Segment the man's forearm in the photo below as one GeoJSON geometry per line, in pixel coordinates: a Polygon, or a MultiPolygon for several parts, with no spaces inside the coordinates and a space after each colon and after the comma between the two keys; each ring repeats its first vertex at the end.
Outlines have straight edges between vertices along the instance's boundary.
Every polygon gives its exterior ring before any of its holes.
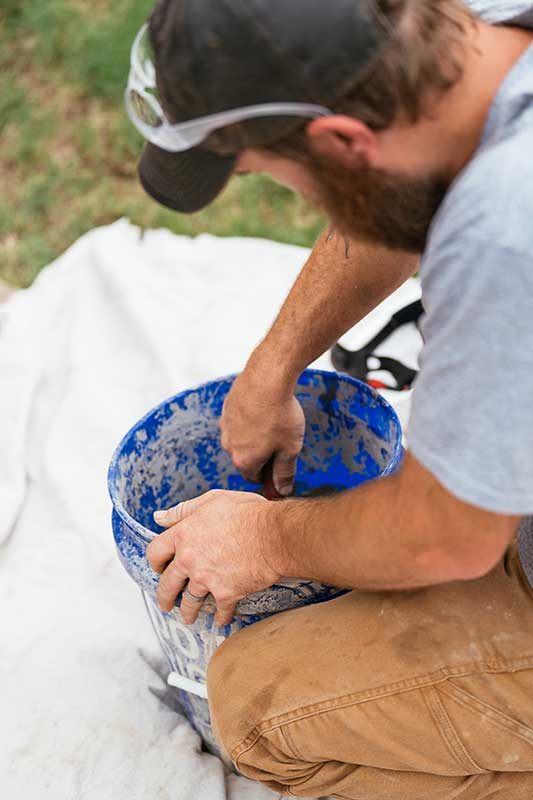
{"type": "Polygon", "coordinates": [[[300,373],[314,360],[328,349],[341,336],[402,284],[418,267],[418,258],[413,255],[344,239],[333,231],[325,231],[318,240],[308,261],[293,287],[267,337],[251,356],[250,365],[259,360],[261,367],[270,362],[273,369],[289,382],[295,382],[300,373]]]}
{"type": "Polygon", "coordinates": [[[398,474],[328,498],[289,501],[273,504],[271,511],[277,533],[274,558],[279,558],[278,572],[289,577],[305,577],[339,587],[372,590],[390,590],[411,589],[456,580],[468,580],[485,574],[496,564],[516,530],[518,518],[494,514],[464,503],[447,492],[424,467],[408,454],[398,474]]]}

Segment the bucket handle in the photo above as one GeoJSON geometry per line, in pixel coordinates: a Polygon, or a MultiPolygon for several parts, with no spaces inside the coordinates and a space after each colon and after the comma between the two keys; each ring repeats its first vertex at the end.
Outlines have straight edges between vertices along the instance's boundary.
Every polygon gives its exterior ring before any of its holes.
{"type": "Polygon", "coordinates": [[[184,691],[195,695],[204,699],[207,699],[207,687],[206,683],[192,680],[174,671],[168,675],[167,680],[168,685],[175,687],[184,691]]]}

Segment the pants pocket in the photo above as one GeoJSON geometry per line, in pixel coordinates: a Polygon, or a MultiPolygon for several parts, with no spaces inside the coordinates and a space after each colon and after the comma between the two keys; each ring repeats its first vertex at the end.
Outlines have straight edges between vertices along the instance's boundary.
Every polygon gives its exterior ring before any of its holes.
{"type": "Polygon", "coordinates": [[[533,670],[525,670],[517,673],[485,674],[449,679],[436,687],[447,716],[467,754],[482,770],[498,772],[533,771],[533,710],[531,702],[533,691],[533,670]]]}

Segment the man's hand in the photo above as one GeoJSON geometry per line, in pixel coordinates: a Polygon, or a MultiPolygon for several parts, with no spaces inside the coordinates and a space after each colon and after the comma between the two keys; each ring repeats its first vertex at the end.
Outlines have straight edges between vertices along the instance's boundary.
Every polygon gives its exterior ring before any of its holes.
{"type": "Polygon", "coordinates": [[[280,495],[288,495],[292,492],[298,456],[302,447],[305,430],[305,420],[302,408],[293,394],[293,385],[273,387],[269,375],[270,371],[265,364],[264,369],[250,364],[236,380],[226,399],[221,420],[222,447],[229,452],[235,466],[248,480],[261,483],[261,470],[273,456],[273,480],[275,488],[280,495]]]}
{"type": "MultiPolygon", "coordinates": [[[[146,551],[151,567],[161,575],[157,596],[161,610],[169,612],[173,607],[177,596],[188,581],[188,589],[194,596],[203,597],[210,593],[214,597],[217,607],[216,622],[220,625],[228,624],[233,618],[237,601],[252,593],[268,588],[281,577],[275,566],[279,560],[279,538],[276,534],[275,505],[256,494],[215,490],[165,511],[156,512],[153,516],[159,525],[168,529],[153,540],[146,551]]],[[[202,605],[190,600],[185,593],[181,605],[182,617],[187,624],[195,621],[202,605]]]]}

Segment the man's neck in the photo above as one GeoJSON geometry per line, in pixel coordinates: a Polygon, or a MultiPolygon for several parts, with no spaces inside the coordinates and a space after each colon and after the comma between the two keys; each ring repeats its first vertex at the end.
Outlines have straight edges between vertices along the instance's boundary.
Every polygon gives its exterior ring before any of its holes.
{"type": "Polygon", "coordinates": [[[491,107],[500,88],[510,72],[533,41],[533,33],[522,29],[489,25],[482,23],[475,28],[470,37],[463,79],[451,93],[449,98],[444,99],[438,113],[441,136],[446,130],[449,150],[448,174],[453,179],[464,167],[472,157],[480,143],[491,107]]]}
{"type": "Polygon", "coordinates": [[[502,83],[533,40],[533,32],[515,28],[498,27],[479,22],[469,30],[465,51],[465,58],[463,76],[456,86],[443,95],[434,109],[431,118],[424,118],[415,125],[399,123],[378,134],[384,156],[384,163],[375,165],[391,170],[407,171],[416,174],[439,174],[452,181],[470,160],[480,143],[491,106],[502,83]]]}

